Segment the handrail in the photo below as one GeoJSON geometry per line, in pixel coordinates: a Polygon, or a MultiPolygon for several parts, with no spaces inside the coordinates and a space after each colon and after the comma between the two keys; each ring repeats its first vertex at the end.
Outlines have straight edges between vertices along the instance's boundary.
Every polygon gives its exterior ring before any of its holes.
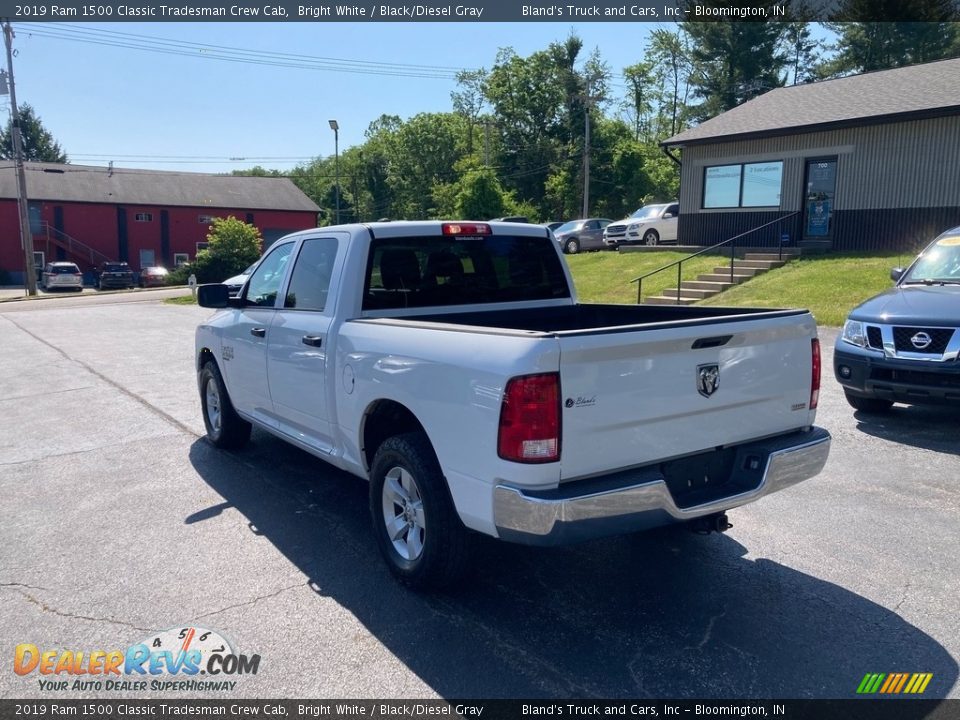
{"type": "MultiPolygon", "coordinates": [[[[731,283],[733,283],[734,273],[734,264],[736,245],[735,240],[799,214],[802,211],[795,211],[788,214],[739,234],[696,252],[688,256],[638,277],[630,281],[638,283],[637,303],[642,304],[642,281],[646,278],[677,265],[677,301],[679,304],[681,293],[682,264],[686,261],[732,242],[731,251],[730,273],[731,283]]],[[[783,243],[780,242],[778,258],[782,260],[783,243]]]]}
{"type": "Polygon", "coordinates": [[[50,242],[64,249],[71,255],[88,259],[91,265],[95,268],[98,264],[111,260],[108,256],[85,244],[75,238],[43,221],[40,226],[40,232],[34,235],[41,234],[45,236],[48,246],[48,253],[50,242]]]}

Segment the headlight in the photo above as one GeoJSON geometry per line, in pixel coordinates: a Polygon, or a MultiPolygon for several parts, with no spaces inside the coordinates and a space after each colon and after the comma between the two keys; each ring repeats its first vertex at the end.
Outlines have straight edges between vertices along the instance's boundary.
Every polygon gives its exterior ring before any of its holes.
{"type": "Polygon", "coordinates": [[[866,347],[866,340],[864,326],[862,322],[848,319],[845,323],[842,334],[843,341],[859,347],[866,347]]]}

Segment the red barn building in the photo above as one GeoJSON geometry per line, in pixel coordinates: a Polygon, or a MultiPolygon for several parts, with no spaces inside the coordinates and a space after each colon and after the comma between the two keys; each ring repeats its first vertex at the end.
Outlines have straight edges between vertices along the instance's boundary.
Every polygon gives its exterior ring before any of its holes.
{"type": "MultiPolygon", "coordinates": [[[[234,216],[259,228],[267,245],[289,232],[315,227],[319,207],[288,179],[126,169],[26,162],[26,181],[36,266],[61,259],[76,262],[84,272],[107,260],[127,260],[135,271],[154,264],[171,268],[183,261],[193,260],[206,243],[206,238],[212,218],[234,216]]],[[[12,282],[23,282],[24,256],[21,248],[15,168],[11,162],[0,166],[0,271],[6,271],[12,282]]]]}

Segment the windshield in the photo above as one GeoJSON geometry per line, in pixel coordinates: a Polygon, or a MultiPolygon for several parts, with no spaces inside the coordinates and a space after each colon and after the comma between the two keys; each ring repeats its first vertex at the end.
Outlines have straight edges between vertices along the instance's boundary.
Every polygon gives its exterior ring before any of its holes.
{"type": "Polygon", "coordinates": [[[960,282],[960,234],[941,238],[925,250],[917,259],[903,279],[902,283],[918,283],[927,281],[960,282]]]}
{"type": "Polygon", "coordinates": [[[581,219],[576,221],[569,221],[561,225],[554,230],[555,235],[564,233],[574,231],[580,228],[583,222],[581,219]]]}
{"type": "Polygon", "coordinates": [[[642,207],[634,212],[628,217],[635,219],[648,219],[657,217],[665,206],[666,205],[650,205],[642,207]]]}

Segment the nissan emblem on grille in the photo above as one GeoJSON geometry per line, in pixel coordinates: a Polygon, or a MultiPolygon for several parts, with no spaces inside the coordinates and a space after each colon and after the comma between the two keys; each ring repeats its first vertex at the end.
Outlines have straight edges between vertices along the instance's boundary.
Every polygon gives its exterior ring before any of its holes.
{"type": "Polygon", "coordinates": [[[925,332],[921,331],[911,337],[911,342],[917,349],[922,350],[928,347],[932,342],[931,336],[925,332]]]}
{"type": "Polygon", "coordinates": [[[697,389],[700,394],[705,397],[709,397],[716,392],[719,386],[719,365],[715,363],[700,365],[697,368],[697,389]]]}

